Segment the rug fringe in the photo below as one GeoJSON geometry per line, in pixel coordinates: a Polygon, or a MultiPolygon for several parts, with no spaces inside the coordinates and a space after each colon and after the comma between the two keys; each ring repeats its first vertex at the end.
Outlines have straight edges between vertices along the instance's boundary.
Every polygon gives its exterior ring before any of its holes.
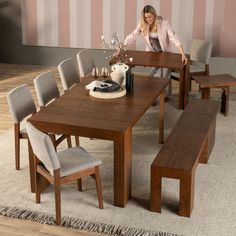
{"type": "MultiPolygon", "coordinates": [[[[146,230],[128,227],[124,227],[120,226],[106,224],[97,222],[93,222],[85,220],[77,219],[69,217],[63,217],[61,222],[61,226],[65,226],[66,227],[75,229],[88,231],[105,234],[119,236],[180,236],[180,235],[172,233],[152,231],[150,230],[146,230]]],[[[54,216],[43,213],[27,210],[20,209],[15,207],[11,208],[12,207],[4,207],[0,206],[0,215],[15,218],[29,220],[37,222],[42,224],[55,225],[55,218],[54,216]]]]}

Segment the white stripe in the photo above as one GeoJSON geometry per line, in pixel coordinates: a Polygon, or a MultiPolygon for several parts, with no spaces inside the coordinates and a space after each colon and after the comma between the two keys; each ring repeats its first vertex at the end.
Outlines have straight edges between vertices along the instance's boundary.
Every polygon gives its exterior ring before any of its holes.
{"type": "Polygon", "coordinates": [[[117,1],[117,10],[116,8],[117,14],[120,16],[116,18],[118,19],[116,23],[117,23],[116,29],[117,27],[117,32],[118,32],[120,40],[123,41],[125,36],[124,37],[125,24],[124,19],[125,21],[125,0],[121,0],[117,1]]]}
{"type": "Polygon", "coordinates": [[[45,45],[52,46],[51,43],[51,29],[53,28],[52,25],[51,17],[50,17],[52,13],[52,9],[51,6],[50,1],[48,5],[45,5],[44,3],[44,28],[45,36],[44,34],[45,45]]]}
{"type": "Polygon", "coordinates": [[[51,0],[50,2],[49,0],[51,12],[50,17],[50,22],[51,20],[50,27],[51,25],[50,31],[52,31],[48,33],[51,33],[51,45],[53,46],[57,46],[59,45],[59,41],[58,36],[59,32],[58,25],[59,25],[58,18],[58,0],[51,0]]]}
{"type": "Polygon", "coordinates": [[[78,36],[77,32],[78,28],[78,19],[77,4],[77,0],[70,0],[70,5],[69,9],[70,13],[70,47],[76,47],[80,46],[80,43],[77,37],[78,36]]]}
{"type": "Polygon", "coordinates": [[[205,27],[205,40],[210,41],[212,41],[212,37],[213,23],[213,17],[214,13],[213,15],[214,9],[214,0],[207,0],[206,3],[206,10],[205,27]]]}
{"type": "Polygon", "coordinates": [[[25,23],[26,19],[26,8],[25,1],[21,1],[21,16],[22,14],[21,19],[22,35],[22,42],[25,46],[26,42],[26,21],[25,23]]]}
{"type": "Polygon", "coordinates": [[[91,47],[91,0],[85,0],[87,1],[81,0],[83,1],[82,10],[83,8],[82,20],[83,26],[84,24],[83,31],[83,40],[84,44],[83,44],[85,48],[87,48],[91,47]]]}
{"type": "MultiPolygon", "coordinates": [[[[141,13],[144,7],[145,3],[145,1],[143,0],[137,0],[137,24],[139,23],[141,17],[141,13]]],[[[143,37],[141,36],[137,39],[136,44],[136,49],[140,50],[144,50],[145,48],[145,42],[143,37]]]]}
{"type": "Polygon", "coordinates": [[[157,15],[160,15],[160,0],[154,0],[152,4],[153,7],[155,8],[157,15]]]}
{"type": "MultiPolygon", "coordinates": [[[[91,22],[90,7],[90,1],[78,0],[77,1],[76,13],[77,15],[77,21],[78,23],[76,31],[77,35],[78,42],[80,42],[79,45],[80,47],[85,48],[91,44],[91,38],[90,31],[91,31],[90,27],[91,22]]],[[[78,45],[77,46],[78,48],[78,45]]]]}
{"type": "Polygon", "coordinates": [[[190,47],[192,39],[193,23],[194,2],[194,0],[174,0],[176,1],[172,1],[172,27],[176,34],[179,38],[186,52],[189,52],[190,47]]]}
{"type": "Polygon", "coordinates": [[[103,0],[103,35],[106,41],[106,42],[110,42],[111,38],[110,31],[110,27],[111,13],[112,13],[110,9],[111,3],[111,1],[109,0],[103,0]]]}
{"type": "Polygon", "coordinates": [[[180,0],[174,0],[176,1],[172,1],[171,17],[171,21],[172,23],[171,22],[172,29],[176,32],[177,36],[179,32],[179,21],[178,23],[179,18],[180,10],[183,10],[180,7],[180,0]]]}
{"type": "Polygon", "coordinates": [[[44,6],[45,0],[41,0],[41,1],[38,0],[37,3],[37,24],[38,40],[38,45],[45,45],[45,26],[44,21],[45,23],[44,6]]]}

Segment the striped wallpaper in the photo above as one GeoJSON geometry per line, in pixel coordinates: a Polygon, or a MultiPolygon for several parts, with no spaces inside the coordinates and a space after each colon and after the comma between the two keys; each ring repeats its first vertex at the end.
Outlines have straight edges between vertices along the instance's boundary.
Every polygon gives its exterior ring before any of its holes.
{"type": "MultiPolygon", "coordinates": [[[[114,31],[119,33],[121,40],[134,29],[139,20],[141,11],[144,5],[149,4],[153,5],[161,16],[169,20],[172,27],[181,40],[186,51],[189,52],[190,43],[193,38],[205,39],[214,43],[213,52],[213,56],[236,56],[236,31],[233,26],[236,19],[236,0],[22,0],[22,40],[25,45],[55,46],[62,47],[85,48],[100,48],[100,38],[102,34],[108,41],[114,31]]],[[[144,49],[144,43],[140,37],[135,46],[139,49],[144,49]]]]}

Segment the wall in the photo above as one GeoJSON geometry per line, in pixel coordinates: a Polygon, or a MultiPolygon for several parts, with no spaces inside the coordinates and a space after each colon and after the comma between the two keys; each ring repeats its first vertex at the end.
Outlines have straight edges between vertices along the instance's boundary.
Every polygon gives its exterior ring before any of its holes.
{"type": "Polygon", "coordinates": [[[0,40],[0,62],[3,63],[29,64],[40,65],[55,65],[64,58],[72,57],[80,50],[77,48],[66,48],[46,47],[30,46],[26,46],[22,45],[21,19],[21,0],[1,0],[0,5],[0,27],[1,31],[0,40]]]}
{"type": "MultiPolygon", "coordinates": [[[[128,0],[64,0],[22,0],[22,22],[23,44],[31,45],[44,46],[74,47],[89,48],[101,48],[101,34],[110,42],[112,33],[117,32],[121,41],[135,28],[139,19],[144,5],[149,4],[153,6],[156,10],[164,19],[168,19],[173,29],[187,51],[190,47],[192,39],[202,39],[213,42],[213,56],[236,56],[236,49],[235,45],[236,37],[236,31],[232,30],[232,24],[236,19],[235,13],[236,5],[236,0],[128,0]]],[[[134,46],[137,49],[143,49],[145,44],[141,36],[134,46]]]]}
{"type": "MultiPolygon", "coordinates": [[[[21,0],[1,0],[0,5],[0,27],[1,31],[0,42],[0,63],[26,64],[43,65],[56,65],[62,60],[66,58],[71,57],[75,59],[75,54],[81,49],[77,48],[66,48],[34,46],[30,46],[22,45],[21,17],[21,0]]],[[[236,77],[236,57],[215,57],[211,59],[211,73],[230,73],[236,77]]],[[[98,50],[94,50],[95,57],[97,62],[98,66],[107,65],[107,61],[104,56],[102,51],[98,50]]],[[[142,68],[138,69],[141,71],[147,71],[142,68]]]]}

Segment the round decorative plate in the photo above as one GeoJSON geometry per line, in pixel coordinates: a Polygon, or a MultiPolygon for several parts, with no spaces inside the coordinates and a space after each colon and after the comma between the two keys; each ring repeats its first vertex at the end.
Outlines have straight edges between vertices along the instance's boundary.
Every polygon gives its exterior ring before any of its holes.
{"type": "Polygon", "coordinates": [[[94,91],[90,90],[89,94],[94,97],[98,98],[107,99],[112,99],[121,97],[125,95],[126,93],[126,89],[122,87],[119,87],[121,88],[117,91],[111,92],[104,92],[94,91]]]}

